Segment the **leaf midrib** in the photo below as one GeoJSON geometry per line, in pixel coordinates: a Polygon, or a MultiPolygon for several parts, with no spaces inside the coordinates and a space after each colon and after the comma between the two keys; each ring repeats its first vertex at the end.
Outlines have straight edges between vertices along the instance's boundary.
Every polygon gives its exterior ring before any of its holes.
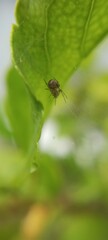
{"type": "Polygon", "coordinates": [[[45,18],[45,25],[44,38],[44,42],[45,52],[47,60],[48,65],[48,69],[50,69],[50,63],[51,65],[50,58],[50,57],[48,49],[48,41],[47,36],[48,38],[47,34],[48,28],[48,13],[49,9],[51,6],[54,0],[51,0],[51,1],[48,5],[45,10],[46,10],[45,15],[46,15],[45,18]]]}
{"type": "Polygon", "coordinates": [[[82,37],[81,46],[80,50],[81,48],[81,56],[84,56],[84,48],[86,40],[87,35],[90,22],[93,11],[94,10],[95,0],[91,0],[91,4],[90,9],[89,9],[87,18],[84,28],[83,34],[82,37]]]}

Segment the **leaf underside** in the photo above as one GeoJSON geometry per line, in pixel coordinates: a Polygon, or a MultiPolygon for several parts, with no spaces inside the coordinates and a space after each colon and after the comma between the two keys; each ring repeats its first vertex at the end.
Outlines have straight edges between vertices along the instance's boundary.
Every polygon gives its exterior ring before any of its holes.
{"type": "Polygon", "coordinates": [[[48,108],[49,96],[47,91],[45,91],[45,84],[44,80],[48,81],[52,77],[57,78],[62,86],[77,67],[83,59],[85,57],[90,53],[92,49],[96,47],[99,42],[107,35],[108,27],[108,1],[102,0],[72,0],[58,0],[22,0],[18,0],[16,8],[16,25],[13,25],[12,36],[11,40],[12,46],[13,57],[15,64],[23,76],[26,83],[29,87],[33,95],[42,102],[43,106],[48,108]]]}

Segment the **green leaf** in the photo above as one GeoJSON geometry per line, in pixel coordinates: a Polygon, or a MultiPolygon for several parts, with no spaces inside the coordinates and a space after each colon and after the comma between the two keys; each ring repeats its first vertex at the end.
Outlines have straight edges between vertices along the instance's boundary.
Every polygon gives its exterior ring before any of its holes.
{"type": "MultiPolygon", "coordinates": [[[[0,148],[0,159],[3,161],[0,161],[0,191],[4,189],[4,190],[9,189],[14,189],[16,192],[17,188],[21,188],[23,182],[24,185],[25,180],[27,177],[29,173],[29,169],[28,168],[26,159],[22,154],[22,153],[14,148],[8,147],[2,147],[4,148],[0,148]]],[[[10,191],[11,193],[11,190],[10,191]]]]}
{"type": "Polygon", "coordinates": [[[17,72],[13,67],[8,73],[7,78],[7,90],[8,94],[7,99],[7,111],[9,118],[10,122],[14,137],[18,146],[24,150],[28,150],[32,135],[32,131],[33,123],[31,117],[30,118],[31,112],[29,98],[23,82],[21,78],[17,72]]]}
{"type": "Polygon", "coordinates": [[[63,181],[62,172],[59,166],[59,162],[47,155],[43,154],[40,155],[39,167],[37,172],[32,175],[33,178],[30,180],[32,180],[30,189],[31,191],[31,197],[33,192],[33,196],[37,195],[36,196],[36,198],[40,201],[47,201],[56,198],[59,194],[63,184],[63,181]]]}
{"type": "Polygon", "coordinates": [[[85,216],[84,212],[81,216],[77,214],[77,216],[73,217],[65,217],[62,221],[62,229],[64,229],[64,230],[61,234],[61,238],[58,239],[66,240],[64,239],[84,240],[88,239],[89,240],[97,240],[107,239],[108,235],[107,228],[107,222],[105,218],[98,216],[98,217],[94,215],[92,216],[91,214],[90,216],[86,214],[85,216]],[[92,228],[92,232],[91,230],[92,228]]]}
{"type": "Polygon", "coordinates": [[[56,1],[48,0],[36,0],[32,1],[28,0],[18,0],[16,8],[16,19],[17,23],[13,27],[11,43],[12,43],[12,49],[14,61],[19,70],[24,77],[25,81],[30,88],[33,95],[37,97],[47,109],[50,107],[49,100],[49,95],[47,91],[45,91],[45,87],[44,78],[47,82],[52,77],[58,78],[62,86],[86,55],[87,56],[107,34],[108,30],[108,1],[102,0],[86,0],[88,1],[82,0],[67,0],[69,1],[63,0],[56,1]]]}
{"type": "Polygon", "coordinates": [[[36,149],[36,144],[34,141],[34,137],[35,139],[36,143],[39,138],[40,134],[40,130],[41,126],[40,126],[42,119],[42,108],[40,103],[35,100],[35,103],[32,96],[27,90],[20,75],[18,73],[13,67],[9,72],[7,76],[7,89],[8,93],[7,102],[7,110],[9,119],[13,133],[13,135],[18,146],[25,152],[30,154],[31,155],[34,150],[35,147],[36,149]]]}
{"type": "Polygon", "coordinates": [[[8,126],[7,125],[7,120],[5,115],[2,110],[2,108],[0,105],[0,137],[2,137],[8,140],[11,140],[12,135],[10,131],[8,126]]]}

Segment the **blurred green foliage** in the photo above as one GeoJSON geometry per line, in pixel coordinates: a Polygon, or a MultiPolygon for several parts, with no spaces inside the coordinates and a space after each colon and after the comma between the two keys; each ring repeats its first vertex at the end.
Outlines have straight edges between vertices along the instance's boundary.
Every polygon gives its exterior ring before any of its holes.
{"type": "MultiPolygon", "coordinates": [[[[39,204],[49,206],[49,213],[45,215],[50,217],[45,228],[41,228],[38,239],[76,239],[107,239],[108,235],[107,228],[108,206],[108,178],[107,174],[108,170],[107,131],[107,90],[105,95],[105,91],[103,96],[103,89],[107,89],[108,81],[107,73],[94,76],[94,73],[90,72],[91,64],[89,63],[86,67],[82,65],[79,70],[80,74],[77,73],[69,83],[65,90],[68,95],[67,103],[60,97],[50,116],[56,123],[58,127],[58,133],[60,138],[66,136],[74,142],[74,148],[66,156],[62,157],[42,153],[38,148],[34,164],[38,166],[29,174],[30,166],[30,158],[27,157],[27,153],[21,144],[17,140],[16,130],[19,125],[17,127],[17,120],[19,118],[22,126],[18,133],[19,139],[28,141],[27,136],[24,132],[23,124],[25,123],[28,133],[30,130],[28,120],[26,121],[27,113],[30,109],[32,115],[28,114],[28,118],[33,122],[32,106],[28,100],[30,96],[22,81],[22,89],[17,87],[17,95],[13,90],[14,96],[11,104],[9,98],[10,81],[14,81],[18,79],[18,74],[16,70],[12,68],[7,76],[7,86],[8,94],[4,106],[8,115],[4,114],[10,123],[8,131],[4,126],[0,128],[2,144],[0,150],[0,158],[2,159],[0,169],[0,187],[1,195],[0,199],[1,213],[1,219],[4,219],[1,226],[0,235],[2,239],[8,239],[8,235],[11,239],[27,239],[27,237],[23,238],[19,231],[23,217],[32,204],[39,204]],[[17,101],[18,116],[17,118],[14,110],[17,101]],[[28,102],[28,107],[25,108],[25,115],[22,106],[28,102]],[[8,225],[7,218],[12,219],[8,225]],[[78,84],[74,85],[76,78],[78,84]],[[23,103],[20,109],[21,100],[23,103]],[[9,131],[9,135],[4,133],[9,131]],[[8,234],[3,229],[7,229],[8,234]],[[82,75],[85,70],[85,76],[82,75]],[[98,84],[102,86],[99,89],[98,84]],[[13,123],[16,123],[15,129],[13,123]],[[19,95],[21,99],[18,101],[19,95]],[[11,116],[13,120],[12,123],[11,116]]],[[[32,239],[37,239],[37,232],[34,231],[32,239]]],[[[18,86],[21,79],[19,76],[18,86]]],[[[33,168],[32,161],[31,157],[31,165],[33,168]]]]}

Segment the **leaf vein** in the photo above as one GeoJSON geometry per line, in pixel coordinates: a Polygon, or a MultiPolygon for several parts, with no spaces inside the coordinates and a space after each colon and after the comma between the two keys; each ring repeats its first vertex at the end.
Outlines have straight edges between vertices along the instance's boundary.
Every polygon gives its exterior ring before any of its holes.
{"type": "Polygon", "coordinates": [[[52,0],[48,6],[46,8],[46,17],[45,21],[47,21],[45,23],[46,27],[45,25],[44,39],[44,44],[46,56],[48,63],[48,71],[50,69],[50,65],[51,63],[49,54],[48,49],[48,41],[47,37],[48,25],[48,10],[51,5],[53,1],[54,0],[52,0]]]}
{"type": "Polygon", "coordinates": [[[95,0],[91,0],[91,4],[88,14],[87,19],[85,24],[82,38],[81,45],[81,55],[84,56],[84,47],[86,40],[87,35],[90,22],[91,18],[94,8],[95,0]]]}

